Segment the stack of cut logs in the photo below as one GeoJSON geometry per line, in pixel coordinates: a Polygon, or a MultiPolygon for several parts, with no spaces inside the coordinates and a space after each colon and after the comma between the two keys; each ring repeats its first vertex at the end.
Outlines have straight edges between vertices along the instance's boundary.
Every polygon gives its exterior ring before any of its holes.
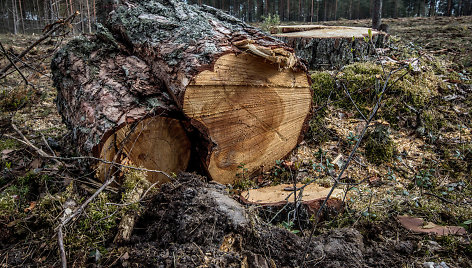
{"type": "MultiPolygon", "coordinates": [[[[310,113],[312,96],[306,68],[295,55],[292,49],[280,41],[216,9],[206,6],[192,6],[176,0],[152,0],[148,1],[130,1],[111,12],[106,24],[98,27],[97,33],[91,36],[74,39],[55,56],[52,65],[55,86],[58,90],[57,105],[64,121],[71,130],[79,153],[123,164],[170,172],[186,170],[190,163],[212,179],[222,183],[232,183],[242,166],[249,172],[271,168],[276,160],[285,157],[300,141],[310,113]]],[[[161,174],[148,172],[149,181],[165,182],[167,178],[161,174]]],[[[103,179],[111,173],[107,164],[100,164],[98,175],[103,179]]]]}

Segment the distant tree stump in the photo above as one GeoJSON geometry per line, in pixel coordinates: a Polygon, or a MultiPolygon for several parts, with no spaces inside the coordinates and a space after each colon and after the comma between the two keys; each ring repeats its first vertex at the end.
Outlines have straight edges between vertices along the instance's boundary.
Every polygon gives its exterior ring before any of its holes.
{"type": "MultiPolygon", "coordinates": [[[[203,170],[213,179],[222,183],[233,183],[242,163],[251,172],[263,167],[269,168],[279,159],[285,157],[301,140],[311,108],[310,82],[305,66],[284,43],[216,9],[206,6],[191,6],[176,0],[152,0],[148,1],[128,1],[111,12],[105,27],[100,27],[95,36],[73,40],[57,54],[52,64],[55,85],[58,90],[57,104],[64,120],[72,131],[80,153],[147,168],[173,172],[186,169],[190,158],[198,160],[203,170]]],[[[166,181],[162,175],[147,174],[151,181],[166,181]]],[[[100,165],[101,174],[105,173],[107,165],[100,165]]]]}
{"type": "MultiPolygon", "coordinates": [[[[280,26],[272,28],[273,35],[293,47],[297,55],[301,58],[306,60],[310,69],[331,68],[336,68],[357,61],[365,61],[367,57],[375,52],[373,47],[369,40],[369,28],[359,27],[330,26],[314,25],[292,25],[290,26],[280,26]]],[[[384,47],[388,39],[388,35],[384,32],[372,30],[372,43],[377,47],[384,47]]]]}

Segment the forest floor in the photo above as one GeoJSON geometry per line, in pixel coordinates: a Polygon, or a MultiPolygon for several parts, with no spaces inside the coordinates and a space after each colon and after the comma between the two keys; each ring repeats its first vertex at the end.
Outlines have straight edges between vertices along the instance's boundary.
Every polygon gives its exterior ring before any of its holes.
{"type": "MultiPolygon", "coordinates": [[[[85,212],[65,228],[65,250],[69,265],[99,267],[291,267],[300,266],[307,248],[306,267],[447,267],[472,267],[472,17],[448,17],[384,19],[390,25],[391,43],[369,62],[351,64],[340,70],[312,71],[315,110],[307,137],[286,160],[277,161],[276,167],[255,178],[247,177],[242,167],[239,182],[230,188],[210,182],[195,174],[180,174],[174,181],[151,193],[140,203],[126,205],[125,197],[133,185],[121,188],[109,187],[86,207],[85,212]],[[348,167],[338,187],[346,193],[344,210],[325,214],[316,229],[314,238],[308,243],[307,239],[313,227],[312,221],[301,222],[288,216],[273,223],[260,209],[240,204],[230,197],[248,188],[292,182],[294,177],[301,183],[312,182],[328,187],[333,185],[333,179],[353,149],[365,124],[361,119],[374,109],[382,84],[388,85],[379,110],[348,167]],[[426,230],[448,226],[461,226],[467,233],[460,235],[438,235],[417,233],[402,226],[400,216],[424,218],[426,230]],[[130,242],[113,243],[121,216],[135,209],[140,215],[130,242]],[[397,71],[390,79],[386,76],[392,69],[397,71]],[[349,92],[353,101],[344,93],[344,85],[349,92]]],[[[59,163],[40,156],[37,150],[22,142],[21,132],[27,140],[48,154],[67,157],[74,156],[74,145],[69,142],[71,137],[57,112],[54,101],[56,92],[52,85],[49,64],[52,55],[63,41],[53,38],[35,48],[25,59],[32,66],[21,68],[32,88],[15,71],[0,81],[0,267],[37,266],[60,267],[59,249],[56,236],[59,223],[101,186],[87,162],[63,160],[59,163]]],[[[7,50],[17,54],[34,41],[38,36],[0,35],[0,40],[7,50]]],[[[368,26],[370,21],[343,20],[326,24],[333,25],[368,26]]],[[[2,56],[0,67],[8,61],[2,56]]]]}

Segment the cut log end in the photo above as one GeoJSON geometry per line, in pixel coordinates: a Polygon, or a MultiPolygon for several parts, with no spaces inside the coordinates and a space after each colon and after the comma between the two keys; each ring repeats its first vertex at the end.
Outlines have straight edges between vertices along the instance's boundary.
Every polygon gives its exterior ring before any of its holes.
{"type": "Polygon", "coordinates": [[[296,146],[298,140],[311,106],[311,97],[310,86],[306,72],[289,69],[280,70],[278,65],[269,62],[260,57],[245,53],[241,54],[227,54],[219,58],[216,62],[213,70],[206,70],[197,75],[194,80],[187,88],[184,99],[183,111],[189,117],[199,122],[205,127],[214,146],[206,162],[209,173],[213,179],[221,183],[231,183],[235,181],[237,173],[242,171],[238,168],[242,165],[251,172],[264,166],[271,167],[277,159],[281,159],[296,146]]]}
{"type": "MultiPolygon", "coordinates": [[[[101,147],[100,154],[100,158],[110,161],[114,161],[123,164],[154,170],[164,171],[168,174],[186,170],[190,156],[190,142],[179,120],[163,117],[156,116],[145,119],[136,124],[127,124],[120,128],[108,137],[101,147]],[[115,154],[121,150],[122,153],[117,158],[115,154]]],[[[169,181],[168,177],[162,174],[154,172],[147,172],[147,177],[149,181],[163,183],[169,181]]],[[[98,169],[98,177],[103,181],[110,166],[110,164],[99,164],[98,169]]]]}
{"type": "MultiPolygon", "coordinates": [[[[284,204],[288,202],[294,202],[295,198],[293,194],[293,184],[280,184],[280,185],[255,189],[252,189],[242,192],[241,195],[243,202],[248,204],[265,205],[273,205],[284,204]]],[[[303,191],[298,190],[305,185],[297,184],[297,195],[303,194],[302,202],[310,202],[314,200],[324,200],[328,194],[330,192],[331,188],[322,187],[315,184],[311,184],[303,188],[303,191]]],[[[332,194],[330,198],[342,198],[343,191],[339,189],[335,189],[332,194]]]]}
{"type": "Polygon", "coordinates": [[[326,216],[325,212],[330,213],[337,213],[342,211],[344,206],[342,199],[343,191],[340,189],[335,189],[326,203],[323,211],[320,215],[318,212],[325,200],[331,189],[312,184],[305,186],[301,184],[297,184],[296,198],[294,194],[293,184],[281,184],[281,185],[266,187],[244,191],[240,195],[240,199],[242,203],[249,205],[253,205],[259,213],[262,218],[267,218],[271,221],[275,220],[275,222],[286,221],[288,218],[293,217],[293,212],[299,207],[295,204],[295,200],[300,201],[300,209],[297,213],[303,217],[307,223],[311,222],[312,216],[317,215],[323,218],[326,216]]]}

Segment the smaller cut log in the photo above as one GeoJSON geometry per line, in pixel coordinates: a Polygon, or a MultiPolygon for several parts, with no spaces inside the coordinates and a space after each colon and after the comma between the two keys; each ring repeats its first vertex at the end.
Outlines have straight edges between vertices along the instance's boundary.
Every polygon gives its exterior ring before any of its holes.
{"type": "Polygon", "coordinates": [[[276,37],[287,43],[290,46],[294,48],[296,55],[306,60],[310,69],[331,68],[335,68],[357,61],[363,61],[367,59],[369,55],[375,53],[375,48],[384,47],[388,40],[388,36],[385,32],[378,31],[363,27],[327,26],[319,25],[291,25],[289,26],[280,26],[271,28],[271,32],[276,37]],[[372,37],[372,44],[369,40],[369,31],[371,31],[372,37]]]}
{"type": "MultiPolygon", "coordinates": [[[[183,127],[176,114],[176,109],[169,95],[162,90],[162,84],[154,79],[147,64],[139,58],[118,52],[116,46],[100,39],[99,35],[88,39],[81,38],[73,40],[56,55],[52,63],[54,82],[58,90],[56,102],[63,120],[72,132],[72,137],[77,146],[77,152],[83,155],[88,155],[117,163],[176,173],[186,169],[190,158],[190,142],[183,127]]],[[[106,175],[116,175],[110,165],[99,162],[97,166],[97,176],[104,181],[106,175]]],[[[164,175],[148,171],[147,178],[152,182],[160,181],[164,182],[169,180],[164,175]]]]}
{"type": "MultiPolygon", "coordinates": [[[[295,208],[293,184],[281,184],[276,186],[266,187],[244,191],[240,195],[241,202],[248,205],[253,205],[258,208],[262,208],[259,211],[263,214],[263,218],[270,219],[277,221],[286,221],[288,213],[292,213],[295,208]]],[[[307,219],[310,219],[312,215],[316,214],[332,188],[321,187],[315,184],[311,184],[305,187],[303,184],[297,184],[296,198],[300,201],[301,206],[298,213],[307,219]],[[298,197],[301,193],[302,198],[298,197]]],[[[332,194],[326,205],[326,209],[329,211],[334,211],[338,212],[342,210],[343,206],[341,199],[343,192],[341,189],[335,189],[332,194]]]]}
{"type": "MultiPolygon", "coordinates": [[[[141,120],[136,124],[127,124],[115,131],[104,143],[100,152],[100,158],[110,161],[112,161],[122,146],[121,151],[120,163],[164,171],[168,173],[182,171],[186,169],[190,156],[190,143],[180,121],[170,118],[160,116],[156,116],[141,120]]],[[[162,181],[163,182],[170,180],[166,176],[160,173],[148,172],[147,179],[152,182],[162,181]]],[[[100,164],[98,170],[98,176],[103,180],[109,166],[106,164],[100,164]]]]}

